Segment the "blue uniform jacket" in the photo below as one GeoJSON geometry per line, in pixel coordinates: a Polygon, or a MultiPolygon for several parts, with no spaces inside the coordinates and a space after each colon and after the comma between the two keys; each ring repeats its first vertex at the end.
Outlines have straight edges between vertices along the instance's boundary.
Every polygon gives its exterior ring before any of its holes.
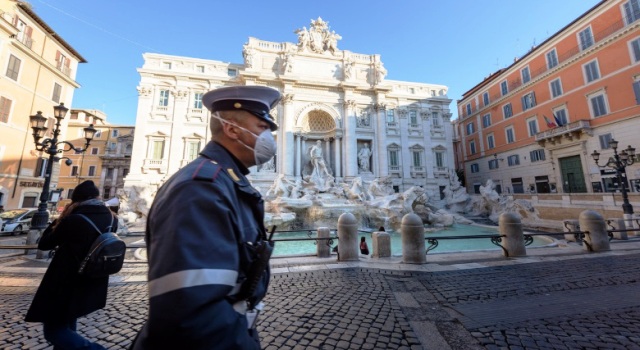
{"type": "MultiPolygon", "coordinates": [[[[255,243],[264,232],[264,205],[260,193],[252,187],[245,176],[249,171],[223,147],[213,141],[208,143],[198,158],[174,174],[158,191],[148,216],[146,235],[149,264],[149,317],[138,337],[133,349],[250,349],[259,348],[259,344],[249,332],[245,315],[233,309],[231,297],[244,279],[251,257],[246,248],[247,244],[255,243]]],[[[270,274],[267,270],[252,299],[257,302],[265,296],[270,274]]]]}

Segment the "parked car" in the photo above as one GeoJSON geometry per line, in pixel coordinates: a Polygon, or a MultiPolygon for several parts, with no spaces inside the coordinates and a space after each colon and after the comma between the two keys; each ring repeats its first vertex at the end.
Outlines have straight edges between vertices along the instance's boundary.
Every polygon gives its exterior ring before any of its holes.
{"type": "Polygon", "coordinates": [[[15,209],[7,210],[1,213],[0,214],[0,218],[2,221],[2,225],[1,232],[9,232],[13,235],[18,235],[24,231],[26,232],[30,227],[32,216],[37,212],[37,208],[23,208],[19,209],[15,209]]]}

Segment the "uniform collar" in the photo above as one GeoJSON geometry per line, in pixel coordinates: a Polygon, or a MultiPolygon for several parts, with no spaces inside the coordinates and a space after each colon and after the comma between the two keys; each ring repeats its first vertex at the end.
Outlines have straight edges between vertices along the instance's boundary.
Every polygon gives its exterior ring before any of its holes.
{"type": "Polygon", "coordinates": [[[231,177],[236,183],[249,183],[245,176],[250,173],[249,169],[245,166],[230,152],[223,146],[214,141],[210,141],[200,153],[201,155],[218,163],[231,177]]]}

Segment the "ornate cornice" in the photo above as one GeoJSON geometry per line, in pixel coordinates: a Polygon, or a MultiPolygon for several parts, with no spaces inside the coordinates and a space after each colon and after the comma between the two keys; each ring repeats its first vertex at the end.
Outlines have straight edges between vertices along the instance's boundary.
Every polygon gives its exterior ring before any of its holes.
{"type": "Polygon", "coordinates": [[[152,91],[153,90],[149,87],[142,86],[138,86],[137,89],[139,96],[145,97],[149,97],[152,91]]]}
{"type": "Polygon", "coordinates": [[[374,110],[377,111],[384,111],[386,108],[386,104],[384,103],[376,103],[374,106],[374,110]]]}

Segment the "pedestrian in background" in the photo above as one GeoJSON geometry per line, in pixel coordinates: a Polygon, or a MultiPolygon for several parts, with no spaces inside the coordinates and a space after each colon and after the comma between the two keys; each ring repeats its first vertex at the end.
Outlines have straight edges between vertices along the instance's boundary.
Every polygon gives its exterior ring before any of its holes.
{"type": "Polygon", "coordinates": [[[363,236],[362,238],[361,236],[360,247],[361,254],[366,255],[370,254],[369,253],[368,245],[367,245],[365,237],[363,236]]]}
{"type": "Polygon", "coordinates": [[[252,268],[269,256],[259,253],[267,239],[264,224],[264,204],[260,192],[253,188],[246,177],[249,167],[265,164],[276,154],[276,144],[272,134],[278,127],[269,113],[282,97],[276,89],[259,86],[223,87],[203,95],[203,103],[212,113],[210,120],[212,139],[201,152],[199,157],[175,173],[158,191],[148,215],[146,235],[149,266],[149,318],[132,344],[132,349],[260,349],[260,344],[255,326],[260,302],[266,293],[269,280],[268,261],[264,268],[252,268]]]}
{"type": "Polygon", "coordinates": [[[81,276],[78,272],[80,265],[98,234],[91,224],[77,214],[85,215],[99,228],[106,228],[117,224],[117,220],[112,213],[99,198],[99,190],[91,180],[82,183],[75,188],[71,196],[72,202],[67,205],[59,217],[45,229],[38,243],[38,250],[55,250],[56,252],[41,282],[25,318],[25,322],[42,322],[45,339],[54,345],[54,349],[106,349],[102,346],[91,342],[76,332],[77,318],[106,307],[108,277],[92,278],[81,276]]]}

